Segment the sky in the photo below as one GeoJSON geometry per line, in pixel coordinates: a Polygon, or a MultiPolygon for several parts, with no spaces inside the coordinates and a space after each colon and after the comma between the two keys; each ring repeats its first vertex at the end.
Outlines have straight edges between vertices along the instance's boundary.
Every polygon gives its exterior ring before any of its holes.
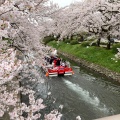
{"type": "Polygon", "coordinates": [[[50,0],[54,2],[55,3],[59,3],[57,4],[61,7],[67,6],[74,2],[75,1],[82,1],[80,0],[50,0]]]}

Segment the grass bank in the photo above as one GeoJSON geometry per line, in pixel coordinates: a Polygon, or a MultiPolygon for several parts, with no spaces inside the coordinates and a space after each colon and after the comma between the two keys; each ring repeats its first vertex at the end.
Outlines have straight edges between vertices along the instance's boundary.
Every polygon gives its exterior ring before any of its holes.
{"type": "Polygon", "coordinates": [[[98,65],[102,66],[111,70],[115,72],[116,72],[120,73],[120,60],[116,60],[114,56],[116,54],[111,50],[113,49],[109,50],[108,50],[104,48],[93,46],[89,46],[85,47],[80,44],[70,45],[72,44],[67,44],[63,42],[62,41],[58,43],[56,41],[52,41],[47,44],[47,45],[51,46],[61,51],[66,53],[71,54],[76,57],[82,59],[83,59],[92,63],[94,63],[98,65]]]}

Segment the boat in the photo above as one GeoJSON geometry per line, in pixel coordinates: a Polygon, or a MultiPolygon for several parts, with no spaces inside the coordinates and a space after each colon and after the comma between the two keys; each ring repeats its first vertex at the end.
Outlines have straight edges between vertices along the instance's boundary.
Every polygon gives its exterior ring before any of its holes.
{"type": "Polygon", "coordinates": [[[57,58],[55,58],[52,62],[52,64],[50,64],[50,57],[46,57],[44,60],[44,62],[41,67],[42,67],[46,74],[45,73],[46,77],[51,77],[58,76],[62,75],[67,76],[73,75],[74,73],[71,67],[70,66],[69,62],[61,62],[61,64],[57,65],[57,58]]]}

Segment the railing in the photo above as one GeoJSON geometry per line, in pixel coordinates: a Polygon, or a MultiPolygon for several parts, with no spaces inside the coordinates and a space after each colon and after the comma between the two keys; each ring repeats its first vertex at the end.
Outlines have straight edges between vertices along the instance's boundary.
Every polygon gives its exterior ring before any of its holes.
{"type": "Polygon", "coordinates": [[[115,115],[107,117],[96,119],[94,120],[120,120],[120,114],[116,115],[115,115]]]}

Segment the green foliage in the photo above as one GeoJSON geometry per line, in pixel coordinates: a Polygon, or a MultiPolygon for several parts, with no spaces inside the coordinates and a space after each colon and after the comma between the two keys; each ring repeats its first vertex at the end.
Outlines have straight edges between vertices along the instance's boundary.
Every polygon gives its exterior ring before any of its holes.
{"type": "Polygon", "coordinates": [[[69,39],[64,39],[63,41],[66,43],[70,43],[71,40],[69,39]]]}
{"type": "Polygon", "coordinates": [[[83,47],[91,46],[90,45],[91,42],[89,41],[84,41],[86,42],[82,42],[81,45],[83,47]]]}
{"type": "Polygon", "coordinates": [[[89,41],[96,41],[96,38],[92,37],[94,38],[90,38],[89,41]]]}
{"type": "Polygon", "coordinates": [[[115,55],[118,51],[117,48],[120,48],[120,43],[117,43],[113,45],[112,48],[113,53],[115,53],[115,55]]]}
{"type": "Polygon", "coordinates": [[[72,45],[78,44],[78,41],[76,40],[71,40],[70,43],[72,45]]]}
{"type": "Polygon", "coordinates": [[[45,45],[51,41],[55,40],[56,39],[52,36],[48,36],[44,37],[43,41],[45,45]]]}
{"type": "Polygon", "coordinates": [[[91,46],[97,46],[97,43],[96,42],[92,42],[91,46]]]}
{"type": "Polygon", "coordinates": [[[52,41],[47,44],[47,45],[51,46],[55,48],[58,46],[56,41],[52,41]]]}
{"type": "Polygon", "coordinates": [[[74,40],[76,40],[77,39],[77,35],[75,35],[71,38],[74,40]]]}

